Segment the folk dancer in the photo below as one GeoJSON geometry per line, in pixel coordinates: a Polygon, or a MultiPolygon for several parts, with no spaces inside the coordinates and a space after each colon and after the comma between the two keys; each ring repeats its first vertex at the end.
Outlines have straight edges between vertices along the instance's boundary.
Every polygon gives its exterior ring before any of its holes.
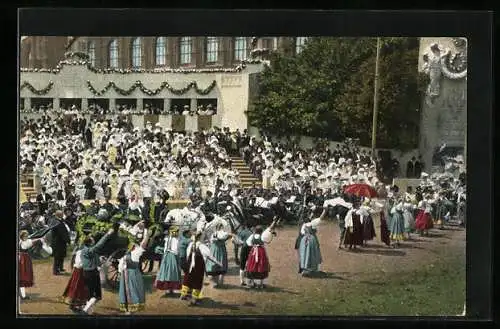
{"type": "Polygon", "coordinates": [[[415,231],[415,219],[413,215],[414,208],[415,208],[413,204],[409,202],[405,202],[403,205],[404,228],[404,231],[407,235],[407,239],[410,240],[411,238],[411,233],[415,231]]]}
{"type": "Polygon", "coordinates": [[[272,241],[274,233],[274,228],[278,221],[274,220],[270,226],[264,231],[260,225],[255,228],[255,233],[248,238],[246,242],[247,246],[251,248],[248,257],[246,264],[246,272],[249,280],[248,287],[253,288],[259,288],[261,289],[265,287],[264,280],[268,277],[270,270],[270,264],[264,244],[268,244],[272,241]]]}
{"type": "Polygon", "coordinates": [[[89,298],[89,293],[87,288],[85,284],[83,265],[81,257],[81,250],[78,250],[75,255],[72,275],[62,295],[63,302],[69,305],[70,310],[77,312],[81,312],[86,303],[89,298]]]}
{"type": "Polygon", "coordinates": [[[346,230],[344,240],[344,246],[349,248],[349,250],[356,250],[357,246],[363,246],[363,226],[361,221],[362,219],[358,212],[359,208],[359,202],[355,201],[353,204],[353,208],[348,211],[345,218],[345,226],[346,230]]]}
{"type": "Polygon", "coordinates": [[[391,219],[389,229],[391,233],[391,240],[394,241],[396,246],[399,246],[400,242],[404,240],[404,228],[405,230],[403,212],[404,211],[402,202],[398,202],[391,210],[391,219]]]}
{"type": "Polygon", "coordinates": [[[425,199],[421,201],[420,201],[418,205],[419,210],[416,218],[415,225],[416,230],[419,232],[420,236],[427,235],[428,235],[428,231],[433,227],[432,215],[431,217],[432,208],[430,204],[425,199]]]}
{"type": "Polygon", "coordinates": [[[301,232],[302,236],[299,247],[300,262],[299,267],[302,276],[306,276],[319,271],[320,264],[322,263],[322,259],[319,241],[316,234],[318,225],[326,218],[327,208],[324,208],[320,216],[302,225],[301,232]]]}
{"type": "Polygon", "coordinates": [[[191,305],[195,306],[199,304],[202,298],[202,290],[205,271],[205,259],[210,260],[220,266],[223,266],[210,253],[210,248],[200,241],[202,236],[202,231],[198,230],[194,236],[187,249],[187,271],[184,276],[181,291],[181,300],[190,300],[191,305]]]}
{"type": "Polygon", "coordinates": [[[167,291],[169,295],[173,294],[174,290],[181,290],[181,267],[179,257],[179,239],[177,238],[178,228],[172,227],[168,230],[168,234],[165,238],[165,243],[163,249],[163,255],[159,270],[153,286],[157,289],[167,291]]]}
{"type": "Polygon", "coordinates": [[[84,241],[80,256],[82,261],[83,273],[84,281],[89,293],[89,299],[81,312],[88,314],[93,314],[93,308],[98,301],[102,299],[101,283],[98,269],[99,263],[99,253],[107,241],[111,236],[115,230],[111,229],[96,243],[91,236],[87,236],[84,241]]]}
{"type": "Polygon", "coordinates": [[[246,264],[250,250],[249,246],[246,243],[247,239],[252,235],[252,231],[249,228],[246,223],[242,224],[242,229],[237,235],[233,237],[233,241],[240,247],[239,256],[239,265],[240,271],[239,269],[240,285],[242,286],[246,286],[245,277],[245,272],[246,264]]]}
{"type": "Polygon", "coordinates": [[[21,299],[25,300],[30,298],[26,294],[26,288],[33,287],[34,283],[33,267],[31,257],[28,251],[38,242],[42,242],[42,247],[47,253],[52,254],[52,249],[47,244],[44,237],[34,239],[30,239],[28,231],[24,230],[20,232],[20,236],[18,256],[19,290],[21,299]]]}
{"type": "Polygon", "coordinates": [[[227,272],[228,268],[228,259],[226,245],[226,241],[232,237],[232,234],[228,234],[224,229],[222,224],[218,224],[216,228],[216,232],[210,237],[210,253],[218,262],[221,266],[207,259],[206,268],[206,275],[211,276],[214,284],[214,288],[217,288],[223,285],[224,276],[227,272]]]}
{"type": "Polygon", "coordinates": [[[367,198],[363,203],[363,204],[358,211],[361,217],[361,221],[363,226],[363,245],[367,247],[367,241],[369,241],[373,240],[376,236],[376,234],[373,219],[371,213],[372,215],[373,210],[369,207],[370,201],[371,200],[367,198]]]}
{"type": "Polygon", "coordinates": [[[119,286],[119,306],[121,311],[128,315],[129,314],[143,310],[145,306],[145,297],[144,280],[140,268],[140,259],[147,247],[150,236],[150,231],[144,227],[142,234],[142,240],[139,245],[134,245],[131,250],[127,252],[125,256],[120,259],[118,269],[121,274],[119,286]]]}

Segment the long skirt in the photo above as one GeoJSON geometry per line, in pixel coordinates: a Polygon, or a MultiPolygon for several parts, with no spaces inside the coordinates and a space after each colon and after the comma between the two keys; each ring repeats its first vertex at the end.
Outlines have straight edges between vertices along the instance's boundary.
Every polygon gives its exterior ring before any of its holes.
{"type": "Polygon", "coordinates": [[[387,222],[385,218],[385,214],[382,212],[381,211],[380,223],[381,223],[380,227],[381,241],[388,246],[390,246],[391,241],[390,240],[390,232],[388,228],[387,222]]]}
{"type": "Polygon", "coordinates": [[[102,294],[100,277],[99,272],[96,268],[95,270],[85,271],[84,269],[83,274],[85,285],[87,287],[89,295],[89,298],[96,298],[97,300],[101,300],[102,298],[102,294]]]}
{"type": "Polygon", "coordinates": [[[246,267],[246,263],[248,259],[248,257],[249,253],[251,249],[246,243],[242,245],[240,251],[240,270],[245,271],[246,267]]]}
{"type": "Polygon", "coordinates": [[[404,239],[404,235],[403,235],[405,227],[404,226],[404,218],[402,213],[400,212],[396,212],[391,216],[392,220],[390,222],[389,230],[391,233],[391,239],[395,241],[401,241],[404,239]]]}
{"type": "Polygon", "coordinates": [[[300,233],[296,239],[294,248],[297,250],[300,248],[300,245],[303,235],[301,234],[300,233]]]}
{"type": "Polygon", "coordinates": [[[270,270],[270,265],[265,248],[262,246],[253,246],[248,254],[248,258],[246,264],[246,271],[248,279],[256,279],[261,280],[267,278],[269,274],[270,270]]]}
{"type": "Polygon", "coordinates": [[[363,245],[363,227],[361,223],[359,218],[353,216],[353,227],[351,228],[346,229],[344,241],[344,245],[346,246],[348,245],[353,246],[351,245],[359,246],[363,245]]]}
{"type": "Polygon", "coordinates": [[[368,217],[364,219],[363,224],[363,240],[367,241],[368,240],[373,240],[376,235],[375,229],[373,221],[371,217],[368,217]]]}
{"type": "Polygon", "coordinates": [[[31,258],[28,253],[29,252],[19,252],[19,286],[22,287],[32,287],[34,284],[33,267],[31,258]]]}
{"type": "Polygon", "coordinates": [[[404,222],[404,231],[407,233],[414,232],[415,228],[415,221],[411,212],[409,211],[405,211],[403,212],[404,222]]]}
{"type": "Polygon", "coordinates": [[[166,252],[163,256],[158,273],[156,277],[156,281],[154,283],[155,288],[162,290],[177,290],[181,288],[181,270],[180,263],[177,256],[170,252],[166,252]]]}
{"type": "Polygon", "coordinates": [[[84,281],[83,268],[74,268],[70,279],[64,291],[62,296],[63,302],[72,306],[84,306],[89,298],[89,293],[84,281]]]}
{"type": "Polygon", "coordinates": [[[205,264],[202,254],[196,251],[195,258],[195,263],[194,267],[190,271],[190,265],[191,263],[189,257],[187,260],[187,272],[185,273],[182,285],[187,287],[191,289],[201,290],[203,286],[203,281],[205,273],[205,264]]]}
{"type": "Polygon", "coordinates": [[[321,262],[322,264],[322,259],[319,242],[316,235],[312,234],[305,234],[301,240],[299,249],[300,261],[300,271],[318,272],[321,262]]]}
{"type": "Polygon", "coordinates": [[[127,269],[121,273],[119,288],[119,303],[120,311],[136,312],[145,309],[145,299],[144,280],[139,268],[133,268],[131,269],[127,269]]]}
{"type": "Polygon", "coordinates": [[[222,267],[207,259],[206,266],[206,273],[211,276],[222,275],[226,274],[228,269],[228,262],[227,251],[225,241],[216,241],[210,244],[210,249],[211,253],[214,257],[218,261],[223,265],[222,267]]]}
{"type": "Polygon", "coordinates": [[[426,230],[433,228],[433,223],[432,218],[430,213],[425,213],[425,211],[424,210],[420,210],[416,218],[415,225],[416,229],[421,231],[426,230]]]}

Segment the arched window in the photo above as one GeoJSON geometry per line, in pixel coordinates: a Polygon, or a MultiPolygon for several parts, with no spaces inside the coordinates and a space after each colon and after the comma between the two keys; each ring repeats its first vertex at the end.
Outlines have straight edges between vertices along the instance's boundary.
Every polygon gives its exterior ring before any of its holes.
{"type": "Polygon", "coordinates": [[[234,40],[234,59],[237,60],[241,61],[247,59],[247,51],[246,38],[244,37],[236,37],[234,40]]]}
{"type": "Polygon", "coordinates": [[[155,43],[155,48],[156,46],[155,55],[155,64],[158,66],[166,65],[166,38],[164,37],[157,37],[155,43]]]}
{"type": "Polygon", "coordinates": [[[108,54],[109,56],[109,61],[108,66],[111,68],[118,68],[119,62],[119,55],[118,42],[115,38],[115,40],[110,41],[108,54]]]}
{"type": "Polygon", "coordinates": [[[190,37],[182,37],[180,40],[180,64],[187,64],[191,63],[192,45],[192,38],[190,37]]]}
{"type": "Polygon", "coordinates": [[[95,58],[96,60],[95,51],[95,42],[91,41],[89,41],[87,45],[87,49],[90,63],[92,66],[95,66],[95,58]]]}
{"type": "Polygon", "coordinates": [[[142,59],[143,55],[142,54],[142,38],[138,37],[132,40],[132,67],[135,68],[140,68],[142,65],[142,59]]]}
{"type": "Polygon", "coordinates": [[[216,37],[207,37],[206,42],[206,62],[209,63],[213,63],[217,62],[218,56],[218,38],[216,37]]]}
{"type": "Polygon", "coordinates": [[[299,54],[302,50],[303,49],[305,44],[307,40],[307,37],[297,37],[296,40],[296,54],[299,54]]]}

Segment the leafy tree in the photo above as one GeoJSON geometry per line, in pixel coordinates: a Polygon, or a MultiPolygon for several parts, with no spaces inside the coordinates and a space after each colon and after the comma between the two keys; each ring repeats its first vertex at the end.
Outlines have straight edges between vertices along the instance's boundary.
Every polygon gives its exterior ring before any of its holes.
{"type": "MultiPolygon", "coordinates": [[[[272,68],[266,68],[260,78],[260,94],[248,115],[251,124],[275,135],[301,134],[338,140],[348,137],[359,138],[362,145],[370,145],[373,103],[376,38],[309,38],[301,54],[296,56],[272,55],[272,68]]],[[[421,97],[422,82],[417,73],[418,57],[418,38],[382,38],[382,45],[379,72],[379,114],[377,147],[397,147],[404,149],[415,146],[418,136],[419,108],[421,97]]]]}

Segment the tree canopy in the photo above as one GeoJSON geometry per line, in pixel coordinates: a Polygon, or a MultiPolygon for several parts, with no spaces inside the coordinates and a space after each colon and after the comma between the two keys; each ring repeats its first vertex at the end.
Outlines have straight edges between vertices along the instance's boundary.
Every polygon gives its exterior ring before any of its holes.
{"type": "MultiPolygon", "coordinates": [[[[259,78],[259,94],[248,114],[250,123],[264,131],[278,136],[295,135],[304,135],[339,140],[349,137],[360,139],[361,145],[369,146],[371,141],[376,49],[376,38],[348,38],[310,37],[301,53],[294,56],[290,56],[273,53],[271,60],[272,66],[264,69],[259,78]]],[[[382,44],[379,65],[379,106],[377,134],[377,147],[407,149],[416,147],[418,140],[419,111],[422,92],[425,84],[418,73],[418,51],[419,43],[417,38],[382,38],[382,44]]]]}

